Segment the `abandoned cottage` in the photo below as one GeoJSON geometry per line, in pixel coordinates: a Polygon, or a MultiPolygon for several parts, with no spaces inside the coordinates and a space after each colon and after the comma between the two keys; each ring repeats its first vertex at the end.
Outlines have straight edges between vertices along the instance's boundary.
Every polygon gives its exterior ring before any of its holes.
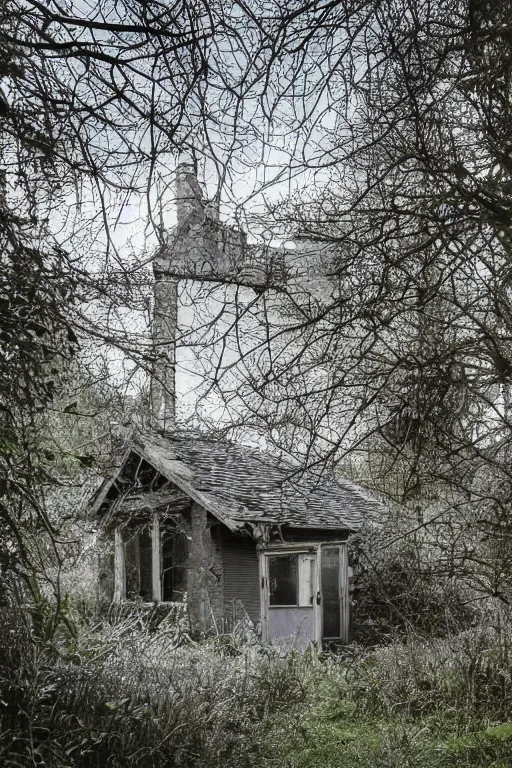
{"type": "Polygon", "coordinates": [[[170,435],[142,434],[135,436],[118,473],[102,485],[92,508],[115,537],[113,599],[174,602],[186,599],[192,628],[197,631],[230,627],[232,620],[246,616],[260,629],[264,641],[289,641],[302,648],[312,640],[319,644],[328,638],[347,642],[350,636],[348,535],[379,510],[379,504],[348,482],[332,479],[320,481],[312,474],[293,477],[296,468],[255,449],[177,431],[170,435]]]}
{"type": "Polygon", "coordinates": [[[101,572],[102,592],[117,601],[186,602],[192,631],[227,630],[240,618],[249,618],[266,642],[292,644],[299,648],[332,640],[347,642],[350,636],[348,537],[366,521],[382,514],[381,504],[348,481],[311,472],[299,472],[297,466],[259,450],[178,429],[175,418],[175,345],[177,318],[177,283],[179,279],[229,280],[262,290],[275,278],[277,257],[255,269],[258,263],[242,235],[208,216],[193,167],[184,163],[178,168],[177,229],[154,259],[155,287],[154,334],[160,353],[152,382],[153,429],[133,435],[117,472],[105,480],[92,501],[91,515],[100,521],[106,536],[114,540],[113,569],[101,572]]]}

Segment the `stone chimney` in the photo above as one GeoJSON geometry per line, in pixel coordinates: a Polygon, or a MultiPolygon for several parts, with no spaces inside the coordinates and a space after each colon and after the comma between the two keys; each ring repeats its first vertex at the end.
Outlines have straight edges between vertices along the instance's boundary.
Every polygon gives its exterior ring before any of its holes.
{"type": "Polygon", "coordinates": [[[173,231],[161,233],[163,242],[153,258],[154,288],[153,341],[155,358],[154,373],[151,383],[151,402],[153,427],[160,431],[172,431],[176,425],[176,397],[175,374],[178,313],[178,281],[185,279],[246,285],[260,292],[272,285],[282,286],[286,279],[283,250],[249,246],[244,232],[220,221],[218,196],[208,203],[203,197],[197,176],[197,164],[193,153],[181,153],[176,170],[176,202],[177,224],[173,231]]]}
{"type": "Polygon", "coordinates": [[[176,169],[176,194],[177,224],[176,229],[168,238],[167,233],[162,232],[163,239],[169,241],[161,246],[155,255],[153,262],[154,282],[154,310],[152,334],[155,359],[153,375],[151,381],[151,406],[153,427],[159,431],[173,431],[176,426],[176,349],[178,318],[178,277],[169,273],[167,252],[169,248],[179,248],[179,244],[195,230],[201,230],[204,218],[204,205],[201,191],[197,177],[197,165],[194,158],[189,155],[180,154],[178,165],[176,169]]]}
{"type": "Polygon", "coordinates": [[[176,340],[178,313],[178,281],[158,271],[155,264],[154,269],[154,310],[152,334],[155,359],[153,374],[151,381],[151,406],[153,427],[159,431],[171,431],[175,429],[176,423],[176,389],[175,374],[176,352],[176,340]]]}
{"type": "Polygon", "coordinates": [[[201,227],[204,219],[204,205],[202,193],[197,176],[197,163],[194,155],[187,152],[181,152],[179,158],[178,165],[176,171],[176,191],[177,223],[178,237],[184,228],[188,231],[194,227],[201,227]]]}

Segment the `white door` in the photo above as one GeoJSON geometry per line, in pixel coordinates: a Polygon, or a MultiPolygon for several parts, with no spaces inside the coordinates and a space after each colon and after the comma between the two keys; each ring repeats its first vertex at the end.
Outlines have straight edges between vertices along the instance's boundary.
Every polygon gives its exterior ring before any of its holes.
{"type": "Polygon", "coordinates": [[[265,553],[262,558],[262,618],[264,639],[272,643],[304,650],[311,641],[318,641],[320,625],[318,583],[318,564],[316,551],[277,551],[270,553],[265,553]]]}

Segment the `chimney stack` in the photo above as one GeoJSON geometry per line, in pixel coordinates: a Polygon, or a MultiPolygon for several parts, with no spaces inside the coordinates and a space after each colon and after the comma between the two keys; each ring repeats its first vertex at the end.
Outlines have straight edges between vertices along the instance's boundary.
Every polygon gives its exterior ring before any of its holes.
{"type": "Polygon", "coordinates": [[[197,162],[194,153],[182,151],[179,156],[176,172],[176,191],[177,223],[178,233],[185,226],[201,225],[204,218],[204,206],[201,189],[197,177],[197,162]]]}
{"type": "MultiPolygon", "coordinates": [[[[153,262],[154,280],[154,310],[152,334],[155,360],[153,375],[151,381],[151,406],[153,426],[159,431],[173,431],[176,427],[176,344],[178,317],[178,279],[170,276],[166,266],[168,259],[165,252],[169,245],[165,244],[156,254],[153,262]]],[[[193,155],[186,153],[180,153],[176,173],[176,191],[177,227],[173,237],[169,239],[171,244],[173,239],[185,237],[195,225],[201,226],[204,218],[204,208],[201,191],[197,177],[197,164],[193,155]]]]}
{"type": "Polygon", "coordinates": [[[155,263],[154,268],[154,310],[152,334],[155,360],[153,375],[151,379],[151,404],[153,427],[159,431],[173,431],[176,426],[176,380],[175,376],[176,352],[176,338],[178,314],[178,281],[167,276],[158,270],[155,263]]]}

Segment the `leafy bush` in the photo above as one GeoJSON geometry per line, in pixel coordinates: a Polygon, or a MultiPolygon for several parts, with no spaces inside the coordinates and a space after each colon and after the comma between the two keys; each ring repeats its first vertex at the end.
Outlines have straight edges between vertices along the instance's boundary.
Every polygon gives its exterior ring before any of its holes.
{"type": "Polygon", "coordinates": [[[350,685],[351,696],[361,710],[368,714],[390,717],[401,715],[412,718],[440,713],[464,731],[472,722],[489,723],[512,719],[512,621],[500,611],[483,617],[478,626],[445,638],[422,639],[411,635],[407,642],[397,642],[370,652],[357,651],[353,662],[347,669],[347,680],[350,685]]]}
{"type": "Polygon", "coordinates": [[[362,547],[359,541],[353,545],[358,562],[352,586],[354,639],[359,643],[370,645],[387,643],[397,637],[405,638],[412,631],[431,636],[443,636],[463,627],[469,627],[476,617],[468,598],[468,591],[462,581],[446,574],[444,567],[438,560],[439,553],[405,533],[389,546],[376,533],[362,547]]]}
{"type": "MultiPolygon", "coordinates": [[[[10,678],[5,677],[7,667],[2,667],[2,698],[9,701],[8,711],[0,709],[0,752],[4,766],[46,765],[56,768],[155,766],[244,766],[260,765],[266,742],[265,737],[277,712],[304,697],[306,688],[304,662],[298,657],[284,657],[256,646],[248,646],[242,654],[225,653],[219,643],[187,643],[178,647],[167,626],[134,625],[134,618],[120,618],[116,623],[110,615],[91,629],[83,628],[67,651],[58,658],[47,649],[44,653],[26,632],[22,639],[24,647],[11,667],[10,678]]],[[[4,631],[0,644],[8,647],[9,637],[4,631]]]]}

